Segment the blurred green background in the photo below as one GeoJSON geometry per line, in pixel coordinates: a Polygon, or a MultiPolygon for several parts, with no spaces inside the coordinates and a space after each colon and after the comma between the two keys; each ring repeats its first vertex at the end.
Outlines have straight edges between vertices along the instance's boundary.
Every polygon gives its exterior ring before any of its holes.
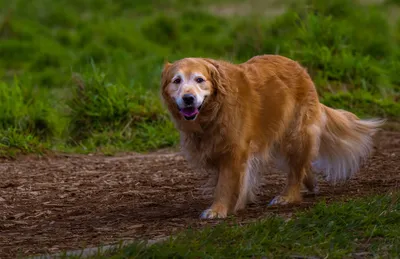
{"type": "Polygon", "coordinates": [[[294,59],[306,66],[316,83],[322,102],[332,107],[348,109],[362,117],[378,116],[398,120],[400,116],[400,1],[390,0],[385,1],[317,0],[251,0],[247,1],[229,0],[84,0],[0,0],[0,156],[8,156],[21,152],[42,152],[48,150],[75,152],[101,152],[109,154],[119,151],[146,151],[177,145],[178,135],[160,101],[159,94],[160,74],[164,60],[172,61],[189,56],[197,56],[226,59],[235,62],[243,62],[255,55],[266,54],[280,54],[294,59]]]}

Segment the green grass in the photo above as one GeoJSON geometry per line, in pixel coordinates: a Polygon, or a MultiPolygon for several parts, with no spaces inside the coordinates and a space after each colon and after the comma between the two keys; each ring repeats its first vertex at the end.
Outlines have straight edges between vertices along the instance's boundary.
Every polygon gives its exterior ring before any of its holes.
{"type": "Polygon", "coordinates": [[[3,140],[0,149],[2,154],[48,149],[63,151],[88,152],[146,151],[176,145],[178,135],[161,104],[158,91],[161,70],[164,60],[173,60],[189,56],[198,56],[227,59],[233,62],[242,62],[255,55],[277,53],[297,60],[306,66],[316,83],[322,102],[337,108],[346,108],[363,117],[382,116],[394,120],[399,120],[400,76],[400,21],[389,21],[388,11],[397,5],[399,1],[390,1],[377,5],[367,5],[345,0],[319,0],[287,1],[285,12],[276,16],[264,15],[260,8],[275,8],[271,0],[267,4],[257,0],[252,0],[252,5],[260,7],[241,16],[219,15],[215,10],[240,5],[238,0],[199,0],[188,2],[181,0],[151,1],[71,0],[4,1],[0,3],[0,107],[0,133],[3,140]]]}
{"type": "MultiPolygon", "coordinates": [[[[297,60],[306,67],[314,79],[322,102],[332,107],[347,109],[363,117],[377,116],[400,120],[400,21],[392,10],[400,9],[400,0],[387,0],[380,4],[363,4],[346,0],[286,0],[284,13],[263,10],[275,8],[274,1],[251,0],[251,5],[258,8],[248,11],[239,0],[158,0],[154,1],[104,0],[18,0],[12,1],[0,0],[0,156],[14,156],[20,153],[44,153],[50,150],[87,153],[100,152],[111,154],[120,151],[138,151],[143,152],[176,145],[179,137],[160,101],[158,90],[162,66],[165,60],[171,61],[188,56],[199,56],[224,59],[238,63],[260,54],[280,54],[297,60]],[[216,10],[235,7],[247,15],[219,15],[216,10]]],[[[279,217],[270,217],[258,222],[244,226],[224,224],[198,231],[188,231],[167,242],[146,248],[143,244],[136,244],[118,251],[110,258],[152,258],[156,257],[183,258],[225,258],[304,255],[334,258],[352,257],[352,253],[366,252],[383,257],[396,257],[400,253],[399,196],[396,194],[328,205],[321,203],[307,212],[298,213],[288,221],[279,217]]]]}
{"type": "MultiPolygon", "coordinates": [[[[326,258],[354,258],[358,256],[372,258],[398,258],[400,253],[400,192],[380,196],[363,198],[349,201],[345,203],[337,202],[329,204],[321,202],[307,211],[295,213],[289,220],[278,216],[271,216],[253,223],[242,225],[237,224],[233,221],[221,223],[214,227],[208,227],[201,230],[188,230],[165,242],[147,246],[143,243],[137,243],[112,251],[100,253],[92,258],[227,258],[261,258],[265,256],[269,258],[288,258],[295,256],[326,258]]],[[[68,258],[81,258],[72,256],[68,258]]]]}

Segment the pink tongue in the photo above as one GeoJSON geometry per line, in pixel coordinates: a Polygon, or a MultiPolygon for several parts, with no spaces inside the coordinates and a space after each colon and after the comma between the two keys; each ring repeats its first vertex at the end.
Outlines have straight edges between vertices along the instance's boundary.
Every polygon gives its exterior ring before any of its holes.
{"type": "Polygon", "coordinates": [[[198,109],[196,108],[191,107],[189,108],[183,108],[181,111],[182,114],[187,117],[191,117],[197,114],[198,113],[198,109]]]}

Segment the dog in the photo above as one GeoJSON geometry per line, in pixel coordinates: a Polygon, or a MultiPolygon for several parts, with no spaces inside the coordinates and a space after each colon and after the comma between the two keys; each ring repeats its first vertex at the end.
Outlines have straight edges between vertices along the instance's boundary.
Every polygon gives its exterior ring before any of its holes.
{"type": "Polygon", "coordinates": [[[348,111],[330,108],[320,103],[316,88],[307,70],[294,60],[278,55],[258,55],[241,64],[207,58],[183,58],[172,63],[165,61],[161,75],[161,97],[180,135],[181,148],[186,159],[194,169],[207,170],[216,174],[217,178],[212,205],[201,213],[200,219],[224,218],[244,208],[248,202],[254,200],[256,187],[259,182],[257,170],[270,161],[278,161],[279,168],[288,174],[286,186],[268,205],[277,205],[294,204],[302,201],[301,189],[304,185],[309,192],[315,192],[317,188],[316,173],[322,172],[328,181],[334,184],[347,180],[355,173],[371,153],[373,146],[373,136],[385,122],[385,119],[377,119],[363,120],[348,111]]]}

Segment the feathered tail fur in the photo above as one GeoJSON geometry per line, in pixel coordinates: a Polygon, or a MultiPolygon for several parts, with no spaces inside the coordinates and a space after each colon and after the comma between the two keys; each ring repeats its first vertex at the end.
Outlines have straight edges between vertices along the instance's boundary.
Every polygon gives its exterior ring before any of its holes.
{"type": "Polygon", "coordinates": [[[323,172],[327,180],[334,184],[349,179],[353,174],[357,172],[360,166],[371,153],[373,146],[373,141],[372,137],[379,128],[385,123],[385,119],[362,120],[352,113],[342,110],[338,110],[330,108],[321,104],[322,108],[322,132],[320,140],[320,145],[318,157],[313,163],[313,170],[316,172],[323,172]]]}

